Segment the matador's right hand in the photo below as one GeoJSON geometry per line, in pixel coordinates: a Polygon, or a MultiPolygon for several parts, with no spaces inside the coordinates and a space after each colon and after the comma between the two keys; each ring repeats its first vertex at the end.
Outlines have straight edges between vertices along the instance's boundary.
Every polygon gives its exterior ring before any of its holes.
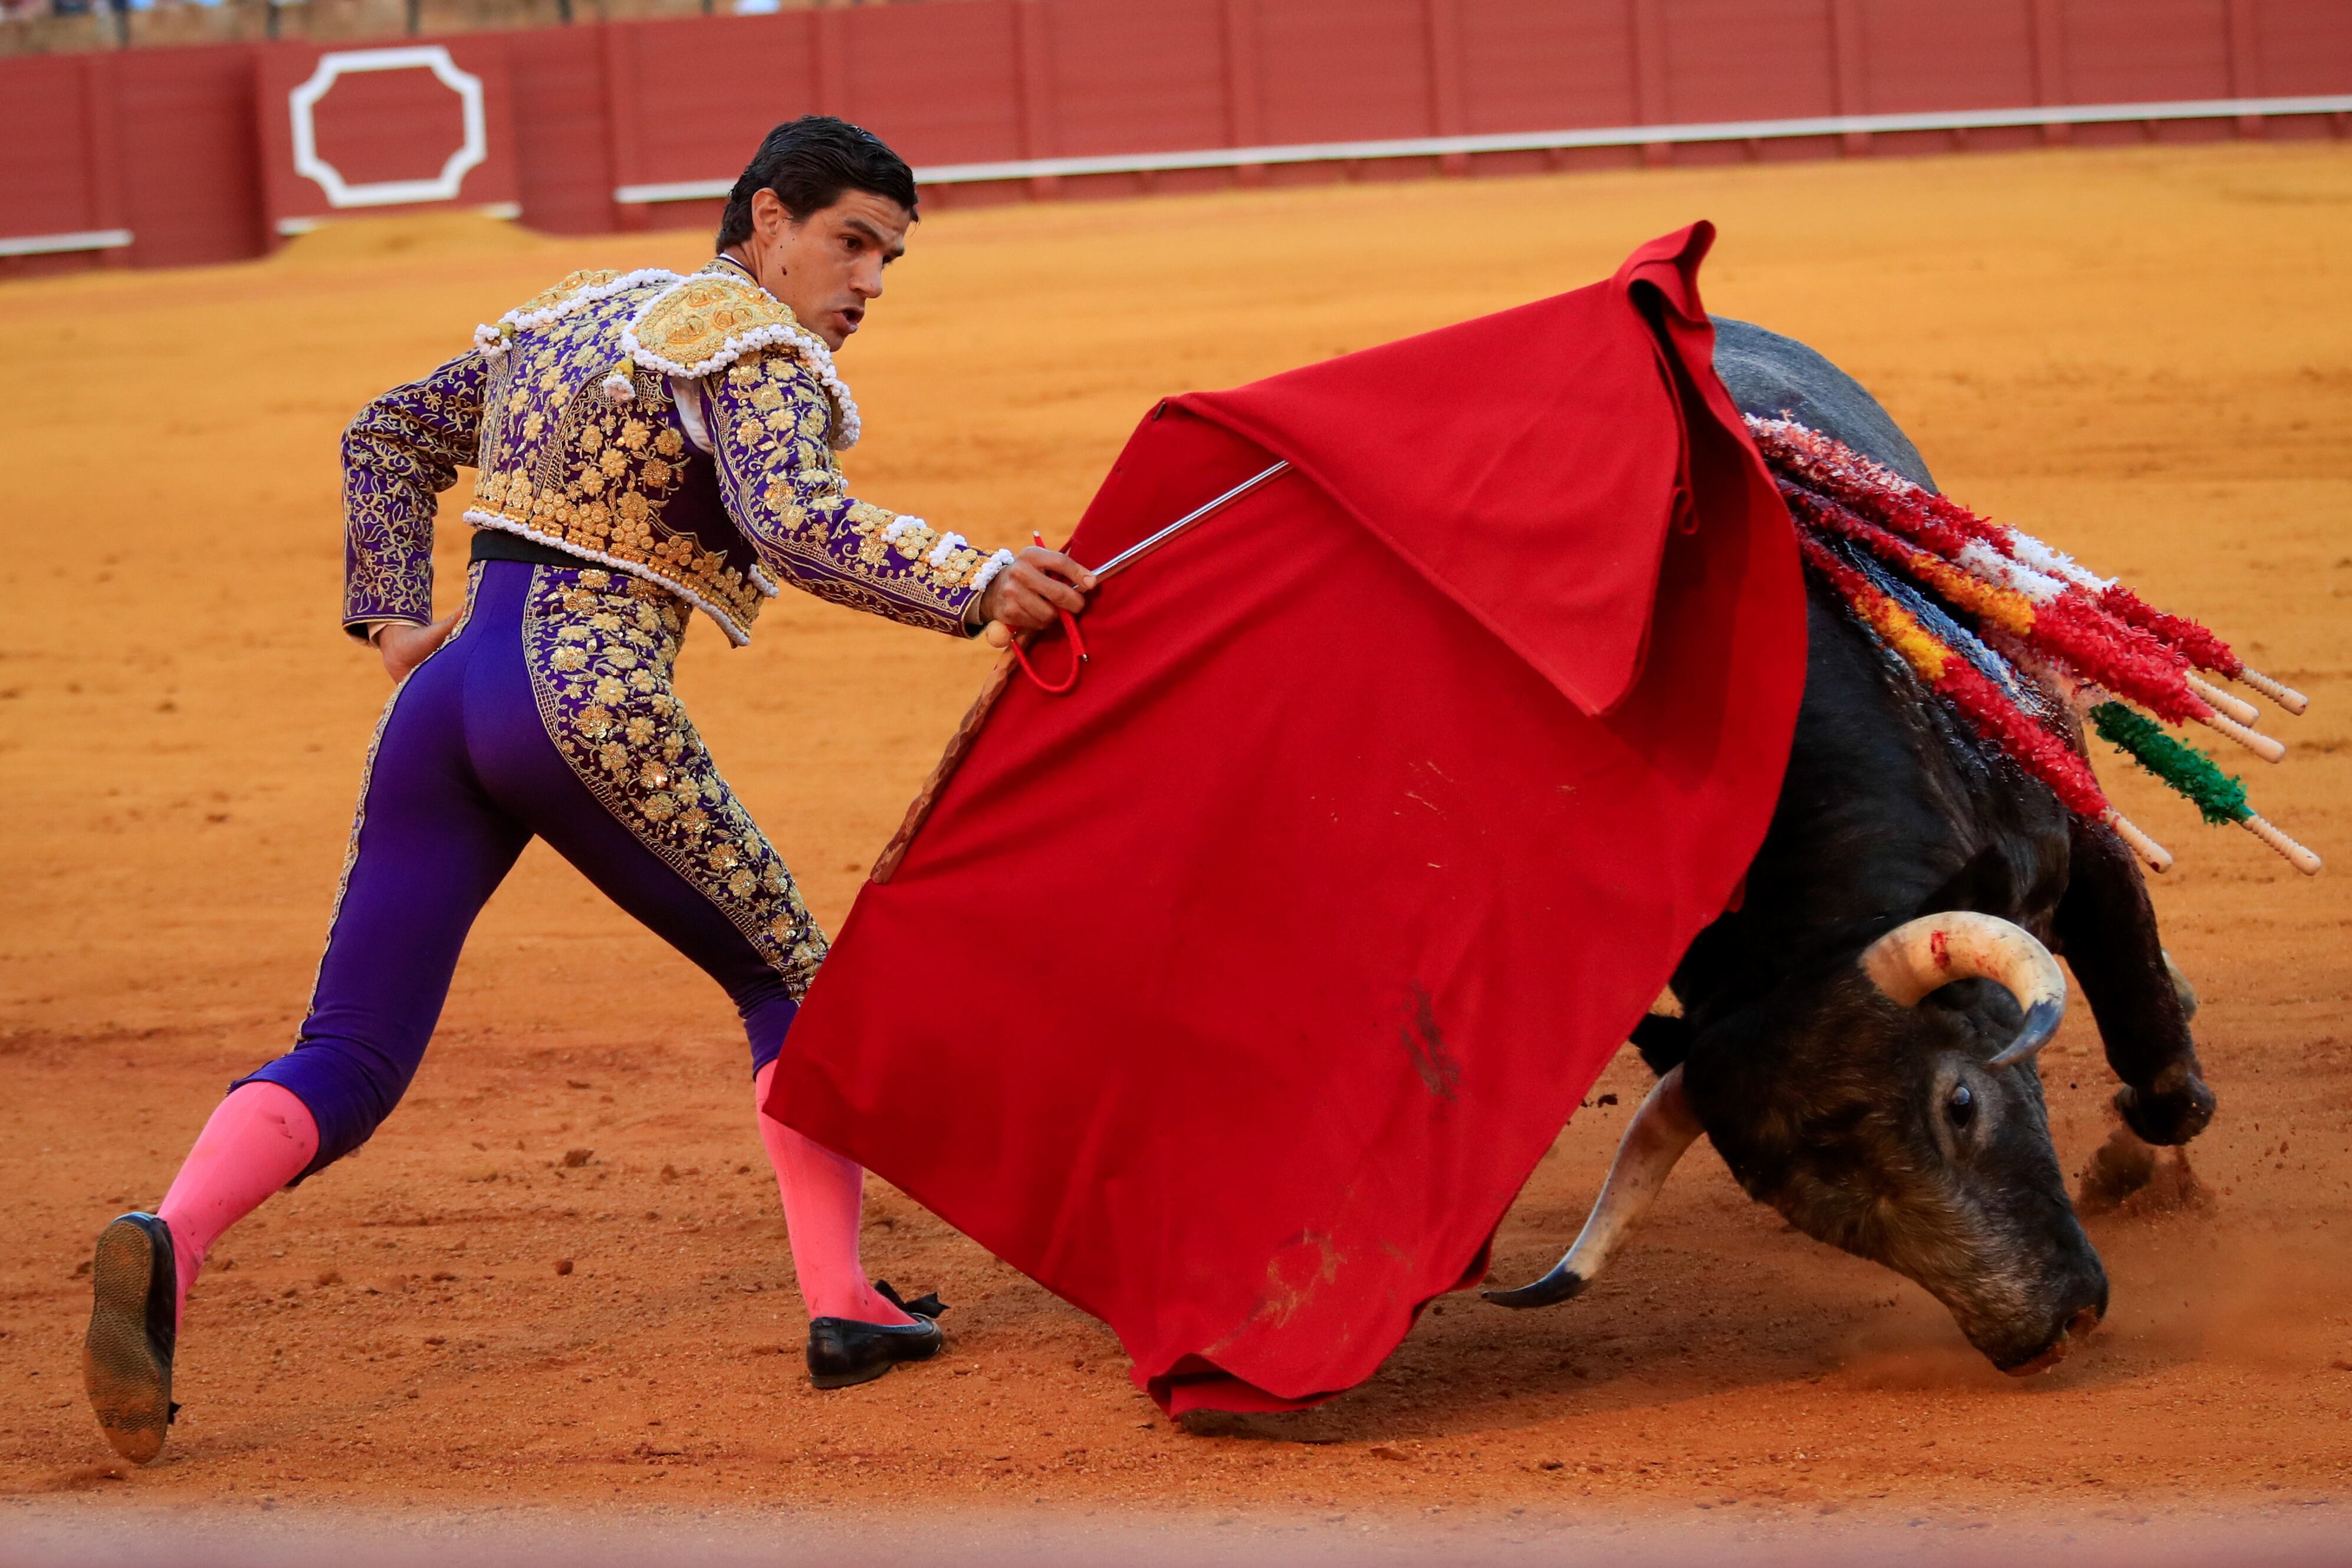
{"type": "Polygon", "coordinates": [[[1039,631],[1054,623],[1058,610],[1076,615],[1086,608],[1085,595],[1096,586],[1097,578],[1066,554],[1040,546],[1033,546],[1024,549],[992,580],[978,603],[976,618],[980,622],[1000,622],[1014,634],[1039,631]]]}

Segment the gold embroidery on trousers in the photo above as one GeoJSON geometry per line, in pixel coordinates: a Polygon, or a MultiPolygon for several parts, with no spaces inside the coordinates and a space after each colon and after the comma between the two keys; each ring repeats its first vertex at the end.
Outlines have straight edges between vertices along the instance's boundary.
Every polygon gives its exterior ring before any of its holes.
{"type": "Polygon", "coordinates": [[[782,861],[727,785],[672,690],[673,671],[688,616],[678,598],[641,579],[601,569],[568,569],[534,566],[523,619],[523,654],[541,722],[574,774],[614,818],[719,908],[780,974],[795,1001],[803,997],[827,946],[782,861]]]}

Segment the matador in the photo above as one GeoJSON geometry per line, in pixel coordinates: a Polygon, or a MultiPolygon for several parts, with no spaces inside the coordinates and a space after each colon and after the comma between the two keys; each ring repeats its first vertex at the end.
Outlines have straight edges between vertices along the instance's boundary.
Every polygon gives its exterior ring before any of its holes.
{"type": "MultiPolygon", "coordinates": [[[[98,1239],[84,1375],[95,1414],[117,1451],[142,1463],[160,1453],[173,1413],[172,1374],[190,1286],[216,1238],[275,1191],[312,1176],[364,1143],[398,1103],[420,1063],[471,923],[531,837],[541,837],[605,894],[723,986],[745,1024],[757,1103],[826,944],[784,863],[722,778],[672,686],[682,636],[698,612],[739,646],[782,584],[911,626],[965,635],[993,620],[1019,633],[1082,609],[1092,577],[1055,550],[994,551],[849,495],[835,455],[859,438],[859,414],[833,358],[861,321],[916,219],[917,186],[906,163],[863,129],[812,115],[773,130],[732,191],[712,261],[699,271],[578,272],[484,327],[465,353],[367,406],[345,434],[346,630],[374,643],[398,684],[377,728],[309,1012],[293,1048],[230,1086],[156,1210],[121,1215],[98,1239]],[[472,465],[472,549],[462,609],[435,621],[430,553],[436,497],[472,465]]],[[[761,1113],[757,1123],[779,1184],[792,1254],[811,1321],[806,1364],[818,1387],[844,1387],[938,1352],[937,1297],[908,1300],[863,1272],[857,1243],[863,1171],[761,1113]]]]}

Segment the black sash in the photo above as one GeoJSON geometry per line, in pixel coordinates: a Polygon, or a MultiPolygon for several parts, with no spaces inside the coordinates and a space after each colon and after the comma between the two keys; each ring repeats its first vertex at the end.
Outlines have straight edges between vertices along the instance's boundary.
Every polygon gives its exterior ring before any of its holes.
{"type": "Polygon", "coordinates": [[[474,562],[496,560],[572,568],[579,568],[597,564],[586,558],[525,537],[497,528],[477,528],[472,541],[470,558],[474,562]]]}

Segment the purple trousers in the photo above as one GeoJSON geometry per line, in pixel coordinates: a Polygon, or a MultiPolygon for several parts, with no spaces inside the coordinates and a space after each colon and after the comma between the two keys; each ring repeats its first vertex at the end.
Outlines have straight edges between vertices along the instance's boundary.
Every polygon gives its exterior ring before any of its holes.
{"type": "Polygon", "coordinates": [[[617,904],[720,983],[744,1019],[755,1071],[774,1058],[825,948],[787,870],[720,778],[670,686],[689,607],[662,589],[617,572],[490,560],[473,567],[465,614],[454,634],[399,686],[386,707],[370,758],[332,919],[308,1017],[293,1049],[238,1082],[274,1082],[299,1097],[319,1124],[319,1153],[305,1176],[361,1145],[396,1104],[421,1063],[470,925],[532,836],[539,835],[617,904]]]}

